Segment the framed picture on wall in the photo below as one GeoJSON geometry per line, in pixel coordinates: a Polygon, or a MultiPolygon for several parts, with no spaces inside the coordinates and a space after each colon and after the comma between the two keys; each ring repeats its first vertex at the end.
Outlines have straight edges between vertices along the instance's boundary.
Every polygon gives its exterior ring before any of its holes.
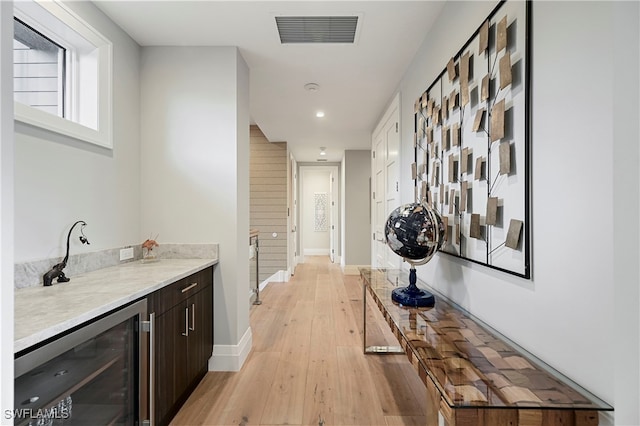
{"type": "Polygon", "coordinates": [[[446,240],[440,251],[525,278],[531,278],[530,191],[530,34],[530,2],[505,1],[498,4],[459,51],[454,53],[441,73],[415,101],[415,169],[416,199],[429,203],[440,212],[446,224],[446,240]]]}

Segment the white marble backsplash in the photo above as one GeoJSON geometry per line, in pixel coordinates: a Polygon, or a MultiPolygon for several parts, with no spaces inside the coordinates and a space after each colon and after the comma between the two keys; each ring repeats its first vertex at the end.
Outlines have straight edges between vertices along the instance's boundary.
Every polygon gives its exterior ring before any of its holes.
{"type": "MultiPolygon", "coordinates": [[[[66,276],[72,279],[74,275],[85,273],[142,259],[142,249],[140,244],[134,247],[134,258],[124,261],[119,260],[120,248],[70,255],[64,270],[66,276]]],[[[174,244],[168,243],[154,248],[153,253],[160,259],[201,259],[218,258],[218,244],[174,244]]],[[[63,257],[59,257],[14,264],[14,288],[20,288],[42,286],[43,282],[42,276],[54,265],[62,261],[63,257]]]]}
{"type": "Polygon", "coordinates": [[[176,259],[201,259],[218,258],[218,244],[174,244],[168,243],[166,244],[161,244],[157,247],[153,249],[153,253],[159,258],[176,259]]]}

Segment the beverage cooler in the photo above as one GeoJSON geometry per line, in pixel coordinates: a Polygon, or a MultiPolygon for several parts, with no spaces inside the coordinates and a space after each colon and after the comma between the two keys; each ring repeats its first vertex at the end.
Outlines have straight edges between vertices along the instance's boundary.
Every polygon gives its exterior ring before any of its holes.
{"type": "Polygon", "coordinates": [[[145,332],[151,325],[145,321],[147,314],[147,304],[146,299],[127,306],[92,322],[31,350],[17,354],[15,361],[15,399],[14,424],[28,426],[81,425],[149,425],[149,334],[145,332]]]}

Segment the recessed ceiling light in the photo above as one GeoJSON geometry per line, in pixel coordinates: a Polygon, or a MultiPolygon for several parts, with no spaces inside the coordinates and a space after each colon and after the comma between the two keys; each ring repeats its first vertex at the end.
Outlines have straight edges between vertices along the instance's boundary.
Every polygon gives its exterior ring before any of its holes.
{"type": "Polygon", "coordinates": [[[318,111],[317,113],[316,111],[316,117],[319,118],[323,118],[325,115],[326,114],[322,111],[318,111]]]}
{"type": "Polygon", "coordinates": [[[320,154],[321,156],[325,156],[326,154],[326,147],[320,147],[320,154]]]}

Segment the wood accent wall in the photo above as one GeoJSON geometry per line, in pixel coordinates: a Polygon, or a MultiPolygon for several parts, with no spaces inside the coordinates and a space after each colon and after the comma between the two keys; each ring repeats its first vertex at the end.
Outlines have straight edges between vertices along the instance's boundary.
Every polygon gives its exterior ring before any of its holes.
{"type": "MultiPolygon", "coordinates": [[[[288,151],[286,142],[269,142],[258,126],[252,125],[250,129],[250,228],[260,230],[259,241],[260,246],[259,259],[259,282],[264,281],[278,271],[285,271],[287,267],[287,184],[288,151]],[[271,237],[274,232],[278,234],[276,238],[271,237]]],[[[252,288],[255,288],[255,276],[252,271],[252,288]]]]}

